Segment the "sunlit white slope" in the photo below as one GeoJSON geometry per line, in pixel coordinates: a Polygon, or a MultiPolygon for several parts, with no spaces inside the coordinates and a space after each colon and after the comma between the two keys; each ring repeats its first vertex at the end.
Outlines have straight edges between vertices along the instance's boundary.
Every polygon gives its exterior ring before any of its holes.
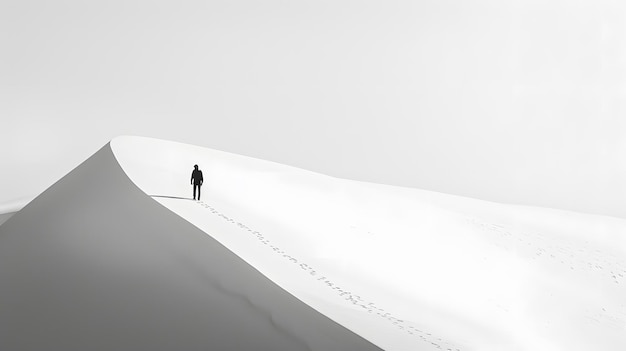
{"type": "Polygon", "coordinates": [[[167,196],[153,198],[216,239],[276,283],[310,306],[386,350],[568,350],[626,351],[626,220],[536,208],[506,205],[413,189],[345,180],[275,163],[190,145],[139,137],[119,137],[110,142],[117,160],[133,182],[148,195],[167,196]],[[191,201],[190,175],[195,163],[205,173],[201,201],[191,201]]]}

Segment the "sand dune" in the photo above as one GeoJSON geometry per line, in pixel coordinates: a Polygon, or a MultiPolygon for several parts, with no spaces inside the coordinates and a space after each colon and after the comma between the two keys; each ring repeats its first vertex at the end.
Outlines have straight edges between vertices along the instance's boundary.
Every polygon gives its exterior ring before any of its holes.
{"type": "Polygon", "coordinates": [[[144,138],[122,137],[112,141],[113,152],[129,178],[148,194],[191,197],[191,190],[186,182],[193,165],[198,163],[205,173],[204,197],[200,203],[168,197],[153,198],[212,236],[290,293],[322,313],[386,350],[591,350],[623,350],[626,344],[626,294],[623,276],[626,272],[626,221],[614,218],[528,207],[506,205],[432,192],[339,179],[279,164],[189,145],[144,138]]]}
{"type": "Polygon", "coordinates": [[[24,208],[0,228],[0,349],[125,350],[370,350],[516,350],[621,351],[626,349],[626,220],[537,208],[507,205],[413,189],[344,180],[279,164],[190,145],[138,137],[119,137],[24,208]],[[189,179],[193,164],[199,164],[206,178],[201,202],[192,200],[189,179]]]}
{"type": "Polygon", "coordinates": [[[0,228],[0,350],[254,350],[378,350],[375,346],[297,300],[206,234],[146,196],[130,182],[117,163],[108,145],[30,203],[0,228]]]}

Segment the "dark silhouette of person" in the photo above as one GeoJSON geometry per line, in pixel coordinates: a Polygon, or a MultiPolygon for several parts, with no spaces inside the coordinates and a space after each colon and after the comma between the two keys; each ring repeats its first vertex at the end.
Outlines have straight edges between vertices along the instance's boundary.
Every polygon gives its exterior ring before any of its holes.
{"type": "Polygon", "coordinates": [[[203,183],[203,178],[202,171],[198,169],[198,165],[194,165],[194,170],[192,171],[191,178],[191,183],[193,186],[193,196],[195,201],[196,199],[196,187],[197,189],[197,200],[200,200],[200,190],[203,183]]]}

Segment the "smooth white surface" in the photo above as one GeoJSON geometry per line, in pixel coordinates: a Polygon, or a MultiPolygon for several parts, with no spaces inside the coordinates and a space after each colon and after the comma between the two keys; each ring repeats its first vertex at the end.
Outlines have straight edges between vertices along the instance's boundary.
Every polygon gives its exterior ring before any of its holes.
{"type": "Polygon", "coordinates": [[[617,0],[288,0],[118,0],[96,1],[66,0],[0,0],[0,204],[24,197],[33,198],[117,135],[131,134],[174,140],[270,160],[344,178],[425,189],[489,200],[626,217],[626,2],[617,0]]]}
{"type": "Polygon", "coordinates": [[[215,238],[275,282],[309,305],[386,350],[435,350],[437,345],[445,350],[603,351],[623,351],[626,346],[626,221],[614,218],[499,204],[419,190],[344,180],[270,162],[189,145],[139,137],[119,137],[110,142],[115,156],[126,173],[146,194],[191,198],[189,180],[194,164],[198,164],[205,175],[201,203],[183,199],[154,198],[159,202],[215,238]]]}

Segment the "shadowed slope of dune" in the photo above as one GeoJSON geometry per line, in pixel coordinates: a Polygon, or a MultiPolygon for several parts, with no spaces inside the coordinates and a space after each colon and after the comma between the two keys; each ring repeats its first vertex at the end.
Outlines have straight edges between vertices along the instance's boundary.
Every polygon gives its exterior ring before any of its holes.
{"type": "Polygon", "coordinates": [[[29,204],[0,227],[0,350],[108,350],[256,350],[278,351],[283,350],[380,350],[372,344],[309,307],[279,287],[208,235],[148,197],[131,182],[120,168],[107,145],[29,204]]]}

